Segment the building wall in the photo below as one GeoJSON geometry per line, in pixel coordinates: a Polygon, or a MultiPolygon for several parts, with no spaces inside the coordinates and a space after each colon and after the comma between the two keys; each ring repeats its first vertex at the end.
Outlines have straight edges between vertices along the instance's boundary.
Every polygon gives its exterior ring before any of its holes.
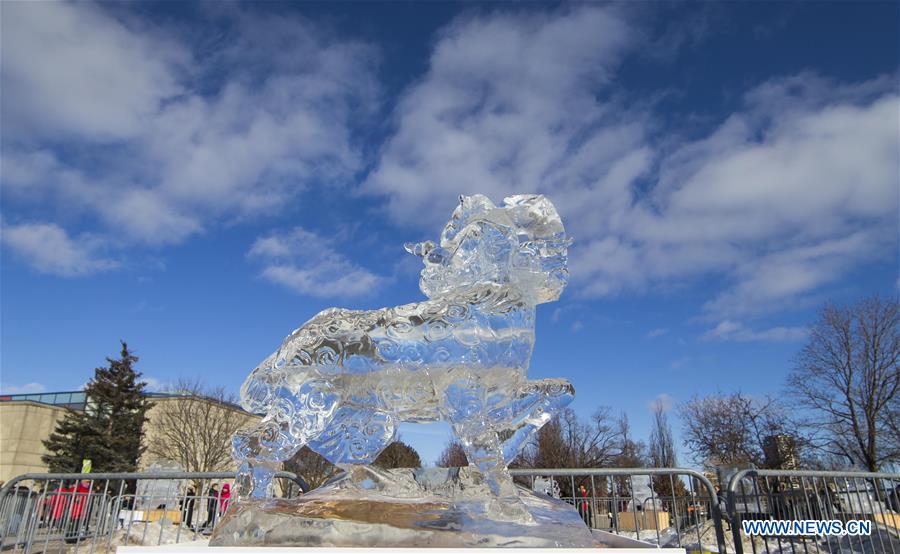
{"type": "Polygon", "coordinates": [[[61,407],[29,401],[11,401],[9,402],[0,402],[0,480],[5,481],[20,474],[32,472],[48,472],[48,466],[41,461],[41,456],[47,453],[41,441],[48,439],[58,421],[63,418],[67,410],[61,407]]]}
{"type": "MultiPolygon", "coordinates": [[[[48,439],[54,430],[58,421],[63,418],[67,410],[58,406],[30,401],[0,401],[0,481],[7,481],[13,477],[26,473],[48,473],[48,466],[41,461],[41,456],[47,453],[41,441],[48,439]]],[[[185,401],[179,397],[151,398],[154,405],[147,413],[149,420],[145,426],[145,443],[159,431],[155,423],[158,419],[159,411],[165,409],[166,403],[185,401]]],[[[237,409],[210,402],[210,411],[216,416],[223,417],[227,415],[244,419],[244,427],[259,421],[260,417],[237,409]]],[[[138,471],[143,470],[157,460],[145,453],[140,461],[138,471]]]]}

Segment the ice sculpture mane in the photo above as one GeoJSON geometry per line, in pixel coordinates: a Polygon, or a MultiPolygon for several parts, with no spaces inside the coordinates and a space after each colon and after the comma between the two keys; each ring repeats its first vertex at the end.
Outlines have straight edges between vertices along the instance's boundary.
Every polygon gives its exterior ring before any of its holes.
{"type": "Polygon", "coordinates": [[[254,369],[240,390],[243,408],[266,415],[257,427],[237,432],[233,440],[233,456],[241,463],[239,482],[242,496],[262,497],[277,467],[305,444],[339,466],[370,463],[395,439],[399,422],[447,421],[466,452],[467,458],[483,475],[496,499],[511,513],[516,512],[516,492],[506,468],[533,433],[573,399],[574,389],[566,379],[526,380],[534,339],[535,305],[557,299],[567,283],[567,251],[569,240],[554,205],[542,195],[519,195],[506,198],[499,208],[483,195],[464,196],[441,234],[440,245],[429,242],[406,245],[407,250],[423,258],[420,286],[428,301],[372,311],[357,311],[332,308],[319,313],[285,339],[279,349],[254,369]]]}

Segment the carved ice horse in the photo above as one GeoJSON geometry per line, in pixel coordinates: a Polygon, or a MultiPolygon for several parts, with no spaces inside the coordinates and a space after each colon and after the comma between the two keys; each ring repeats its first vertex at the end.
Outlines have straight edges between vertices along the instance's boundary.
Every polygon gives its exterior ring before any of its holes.
{"type": "Polygon", "coordinates": [[[239,481],[242,496],[263,496],[275,470],[305,444],[338,466],[371,463],[396,437],[399,422],[448,421],[471,463],[482,473],[496,498],[517,502],[516,492],[506,468],[526,443],[529,437],[574,398],[574,388],[564,379],[527,380],[526,375],[534,342],[535,305],[557,299],[567,283],[567,248],[570,242],[554,206],[542,195],[509,196],[499,208],[484,196],[463,196],[436,245],[430,241],[405,247],[425,261],[419,284],[428,301],[371,311],[326,309],[288,336],[277,350],[253,370],[241,389],[242,406],[249,411],[266,415],[257,427],[237,432],[233,439],[233,454],[241,464],[239,481]]]}

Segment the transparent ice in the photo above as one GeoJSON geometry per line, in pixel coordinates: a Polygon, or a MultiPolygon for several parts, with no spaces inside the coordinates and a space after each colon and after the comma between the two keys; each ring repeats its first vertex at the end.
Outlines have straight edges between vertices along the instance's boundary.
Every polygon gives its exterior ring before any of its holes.
{"type": "Polygon", "coordinates": [[[441,234],[439,246],[430,241],[406,245],[407,250],[423,259],[420,287],[427,301],[367,312],[333,308],[322,311],[288,336],[277,350],[254,369],[240,390],[244,409],[266,415],[257,427],[238,432],[233,439],[233,455],[240,463],[240,496],[262,497],[279,466],[305,444],[341,468],[370,463],[395,439],[399,422],[447,421],[464,449],[470,464],[482,474],[496,505],[512,518],[527,518],[506,468],[525,445],[530,436],[573,399],[574,389],[566,379],[526,380],[533,346],[536,304],[557,300],[567,283],[567,249],[570,242],[554,205],[542,195],[517,195],[506,198],[502,206],[496,206],[485,195],[463,196],[441,234]]]}

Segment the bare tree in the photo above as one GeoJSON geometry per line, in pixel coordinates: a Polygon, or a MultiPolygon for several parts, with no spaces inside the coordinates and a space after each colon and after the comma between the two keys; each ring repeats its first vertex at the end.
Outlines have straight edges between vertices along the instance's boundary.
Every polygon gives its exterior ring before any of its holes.
{"type": "Polygon", "coordinates": [[[417,451],[409,445],[404,442],[398,440],[387,446],[376,458],[373,462],[373,465],[386,469],[399,468],[421,468],[421,459],[417,451]]]}
{"type": "Polygon", "coordinates": [[[618,429],[619,443],[618,453],[613,457],[613,465],[620,467],[645,467],[647,459],[647,445],[641,441],[634,440],[631,431],[630,423],[626,413],[623,412],[616,424],[618,429]]]}
{"type": "Polygon", "coordinates": [[[853,465],[861,466],[870,471],[877,471],[885,465],[900,461],[900,374],[897,367],[900,356],[900,306],[897,299],[884,300],[874,295],[849,306],[826,305],[820,312],[818,320],[811,329],[808,342],[797,357],[794,368],[788,378],[790,393],[805,410],[805,427],[810,430],[813,444],[827,453],[841,456],[853,465]]]}
{"type": "MultiPolygon", "coordinates": [[[[517,465],[534,468],[591,468],[611,466],[622,450],[621,429],[611,418],[609,408],[600,406],[588,422],[581,421],[572,409],[565,409],[539,430],[534,440],[517,460],[517,465]]],[[[573,496],[579,485],[595,486],[599,490],[606,490],[606,480],[602,478],[578,482],[565,478],[556,478],[562,496],[573,496]]]]}
{"type": "Polygon", "coordinates": [[[766,467],[766,441],[771,436],[791,436],[798,449],[801,444],[795,433],[783,407],[774,399],[769,397],[755,399],[738,392],[727,396],[719,395],[704,397],[696,397],[678,407],[685,429],[685,444],[697,462],[707,465],[735,465],[751,463],[759,467],[766,467]]]}
{"type": "Polygon", "coordinates": [[[231,438],[237,430],[249,424],[255,417],[236,406],[236,399],[222,388],[205,389],[199,381],[180,381],[166,392],[171,394],[171,398],[159,398],[154,407],[148,414],[150,423],[147,435],[147,454],[150,459],[177,462],[185,471],[196,472],[225,471],[234,468],[234,463],[231,454],[231,438]]]}
{"type": "MultiPolygon", "coordinates": [[[[649,462],[652,467],[673,468],[678,466],[677,456],[673,432],[663,403],[658,399],[654,405],[654,415],[653,426],[649,440],[648,453],[649,462]]],[[[660,497],[684,497],[688,493],[682,479],[671,477],[658,477],[653,480],[653,488],[660,497]]]]}
{"type": "Polygon", "coordinates": [[[568,408],[564,410],[538,431],[536,438],[523,457],[523,465],[538,468],[592,468],[609,466],[621,450],[621,430],[612,421],[609,408],[600,406],[588,423],[581,422],[574,411],[568,408]]]}
{"type": "Polygon", "coordinates": [[[451,468],[454,467],[467,467],[469,463],[463,447],[458,441],[450,440],[445,446],[436,463],[437,467],[451,468]]]}
{"type": "MultiPolygon", "coordinates": [[[[619,444],[618,451],[613,457],[611,466],[624,468],[646,467],[647,456],[646,454],[647,448],[645,443],[633,439],[629,420],[627,414],[623,412],[616,423],[619,444]]],[[[631,495],[633,480],[624,476],[615,478],[617,494],[627,496],[631,495]]]]}
{"type": "Polygon", "coordinates": [[[654,467],[675,468],[678,464],[675,443],[672,429],[669,423],[665,408],[661,402],[657,401],[654,406],[654,418],[649,443],[648,450],[650,465],[654,467]]]}

